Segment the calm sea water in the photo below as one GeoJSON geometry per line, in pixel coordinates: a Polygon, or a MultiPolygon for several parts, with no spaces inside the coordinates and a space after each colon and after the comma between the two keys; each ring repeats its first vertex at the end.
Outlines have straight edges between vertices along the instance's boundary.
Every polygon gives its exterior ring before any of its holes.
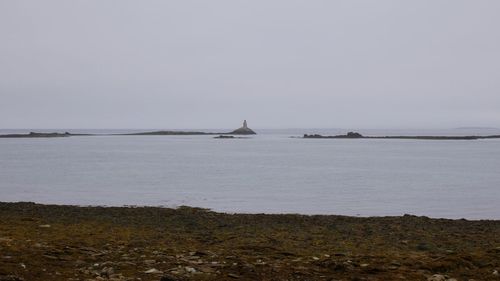
{"type": "MultiPolygon", "coordinates": [[[[42,203],[93,205],[142,205],[175,207],[181,205],[198,206],[226,212],[327,214],[375,216],[411,214],[435,217],[481,219],[500,219],[500,140],[450,141],[408,140],[356,140],[296,139],[289,136],[316,132],[320,130],[284,131],[261,131],[259,135],[244,139],[214,139],[209,136],[96,136],[61,138],[17,139],[0,139],[0,201],[32,201],[42,203]]],[[[437,132],[407,131],[366,131],[362,133],[375,135],[422,134],[438,134],[437,132]]],[[[453,135],[499,133],[456,130],[438,133],[453,135]]],[[[344,131],[331,130],[323,133],[346,133],[344,131]]]]}

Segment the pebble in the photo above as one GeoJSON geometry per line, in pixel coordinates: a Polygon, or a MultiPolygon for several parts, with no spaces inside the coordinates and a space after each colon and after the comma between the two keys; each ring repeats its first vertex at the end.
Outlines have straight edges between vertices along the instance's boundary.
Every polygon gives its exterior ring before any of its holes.
{"type": "Polygon", "coordinates": [[[20,277],[12,275],[8,275],[6,276],[0,275],[0,281],[24,281],[24,279],[20,277]]]}
{"type": "Polygon", "coordinates": [[[176,277],[171,275],[170,275],[165,275],[161,277],[160,281],[176,281],[181,280],[176,277]]]}
{"type": "Polygon", "coordinates": [[[114,268],[112,267],[105,267],[101,270],[100,275],[103,276],[107,277],[109,278],[113,273],[114,275],[114,268]]]}
{"type": "Polygon", "coordinates": [[[427,279],[427,281],[447,281],[447,279],[444,275],[436,274],[432,276],[427,279]]]}
{"type": "Polygon", "coordinates": [[[154,268],[150,269],[144,272],[144,273],[149,274],[163,274],[163,272],[154,268]]]}

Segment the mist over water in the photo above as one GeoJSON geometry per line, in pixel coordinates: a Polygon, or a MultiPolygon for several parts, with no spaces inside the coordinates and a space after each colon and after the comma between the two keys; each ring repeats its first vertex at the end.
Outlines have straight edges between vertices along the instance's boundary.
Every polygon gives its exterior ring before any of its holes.
{"type": "MultiPolygon", "coordinates": [[[[99,136],[35,139],[0,139],[0,201],[32,201],[42,203],[121,206],[128,205],[169,206],[189,205],[227,212],[327,214],[375,216],[411,214],[435,217],[481,219],[500,219],[500,172],[500,140],[457,141],[405,140],[338,140],[289,138],[304,133],[338,133],[334,130],[297,130],[282,131],[256,130],[261,134],[245,139],[220,140],[207,136],[99,136]]],[[[440,134],[487,134],[493,130],[468,131],[444,130],[440,134]]],[[[367,135],[398,135],[400,131],[361,131],[367,135]]],[[[405,131],[404,134],[420,134],[424,131],[405,131]]],[[[116,131],[94,131],[89,132],[111,133],[116,131]]]]}

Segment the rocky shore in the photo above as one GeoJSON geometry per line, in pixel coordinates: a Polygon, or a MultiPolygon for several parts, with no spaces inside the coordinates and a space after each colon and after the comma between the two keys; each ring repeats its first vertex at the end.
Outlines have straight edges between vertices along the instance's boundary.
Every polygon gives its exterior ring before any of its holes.
{"type": "Polygon", "coordinates": [[[336,216],[273,215],[255,214],[224,214],[196,208],[183,207],[176,209],[145,207],[84,207],[45,205],[30,203],[0,203],[0,281],[27,280],[138,280],[164,281],[187,280],[353,280],[500,280],[500,221],[478,221],[433,219],[408,215],[400,217],[376,217],[364,218],[336,216]]]}

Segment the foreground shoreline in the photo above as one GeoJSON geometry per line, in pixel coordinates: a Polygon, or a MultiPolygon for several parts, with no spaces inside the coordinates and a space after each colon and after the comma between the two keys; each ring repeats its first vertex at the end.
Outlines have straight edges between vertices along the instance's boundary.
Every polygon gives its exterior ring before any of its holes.
{"type": "Polygon", "coordinates": [[[156,207],[87,207],[0,202],[0,280],[157,280],[300,280],[426,280],[437,273],[458,280],[500,280],[500,221],[487,220],[479,221],[436,219],[406,215],[398,217],[352,217],[329,215],[296,215],[232,214],[218,213],[198,208],[182,207],[175,209],[156,207]]]}

